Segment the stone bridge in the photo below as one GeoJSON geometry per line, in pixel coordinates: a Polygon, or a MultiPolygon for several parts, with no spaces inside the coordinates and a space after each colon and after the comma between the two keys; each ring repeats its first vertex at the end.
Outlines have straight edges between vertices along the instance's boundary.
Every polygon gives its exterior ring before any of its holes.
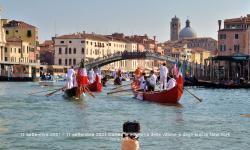
{"type": "Polygon", "coordinates": [[[142,52],[131,52],[126,51],[122,52],[114,53],[114,54],[99,58],[96,59],[92,61],[88,62],[85,63],[85,67],[88,69],[96,67],[101,67],[114,62],[122,60],[133,59],[139,59],[156,60],[165,61],[170,63],[174,63],[175,62],[175,58],[164,55],[161,55],[158,53],[146,51],[142,52]]]}

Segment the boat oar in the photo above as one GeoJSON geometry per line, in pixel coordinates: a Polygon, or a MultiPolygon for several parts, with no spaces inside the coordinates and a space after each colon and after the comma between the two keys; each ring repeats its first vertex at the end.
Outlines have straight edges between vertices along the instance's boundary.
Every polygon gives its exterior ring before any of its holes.
{"type": "Polygon", "coordinates": [[[46,94],[46,96],[51,96],[55,93],[63,89],[64,87],[57,89],[54,91],[50,93],[46,94]]]}
{"type": "Polygon", "coordinates": [[[110,90],[115,90],[119,88],[131,85],[132,84],[127,84],[125,85],[121,85],[110,90]]]}
{"type": "Polygon", "coordinates": [[[108,95],[121,92],[131,91],[133,89],[124,89],[126,90],[121,90],[109,92],[106,94],[108,95]]]}
{"type": "Polygon", "coordinates": [[[94,98],[96,98],[92,92],[91,92],[87,86],[83,86],[84,90],[85,88],[86,93],[87,93],[94,98]]]}
{"type": "Polygon", "coordinates": [[[191,95],[201,102],[202,102],[202,99],[198,97],[194,94],[185,88],[183,89],[185,90],[191,95]]]}
{"type": "Polygon", "coordinates": [[[33,95],[34,94],[46,92],[50,91],[54,91],[56,89],[52,89],[50,90],[46,90],[34,92],[28,93],[28,95],[33,95]]]}

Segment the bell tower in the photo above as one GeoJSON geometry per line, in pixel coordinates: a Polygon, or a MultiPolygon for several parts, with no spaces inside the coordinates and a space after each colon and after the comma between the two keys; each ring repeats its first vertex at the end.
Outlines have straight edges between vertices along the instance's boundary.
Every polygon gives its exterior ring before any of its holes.
{"type": "Polygon", "coordinates": [[[173,17],[170,23],[170,39],[171,41],[175,41],[179,39],[179,34],[181,27],[180,19],[179,18],[175,16],[174,19],[173,17]]]}

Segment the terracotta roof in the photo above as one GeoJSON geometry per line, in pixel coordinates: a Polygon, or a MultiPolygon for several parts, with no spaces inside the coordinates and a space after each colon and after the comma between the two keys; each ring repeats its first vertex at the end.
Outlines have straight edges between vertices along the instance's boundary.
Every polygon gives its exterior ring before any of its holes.
{"type": "Polygon", "coordinates": [[[104,41],[108,41],[109,39],[104,36],[96,34],[79,33],[78,33],[76,33],[72,34],[64,35],[56,37],[56,39],[86,39],[97,40],[104,41]]]}
{"type": "Polygon", "coordinates": [[[10,21],[2,27],[14,27],[29,28],[37,28],[34,26],[29,24],[22,21],[19,21],[14,20],[10,21]]]}

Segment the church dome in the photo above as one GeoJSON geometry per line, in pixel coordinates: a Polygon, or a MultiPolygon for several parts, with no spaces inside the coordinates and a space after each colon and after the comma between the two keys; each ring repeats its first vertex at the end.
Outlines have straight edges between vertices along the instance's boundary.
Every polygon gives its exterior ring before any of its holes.
{"type": "Polygon", "coordinates": [[[196,32],[192,29],[190,25],[190,21],[188,19],[186,22],[186,27],[181,30],[179,34],[179,39],[190,38],[195,38],[196,36],[196,32]]]}

